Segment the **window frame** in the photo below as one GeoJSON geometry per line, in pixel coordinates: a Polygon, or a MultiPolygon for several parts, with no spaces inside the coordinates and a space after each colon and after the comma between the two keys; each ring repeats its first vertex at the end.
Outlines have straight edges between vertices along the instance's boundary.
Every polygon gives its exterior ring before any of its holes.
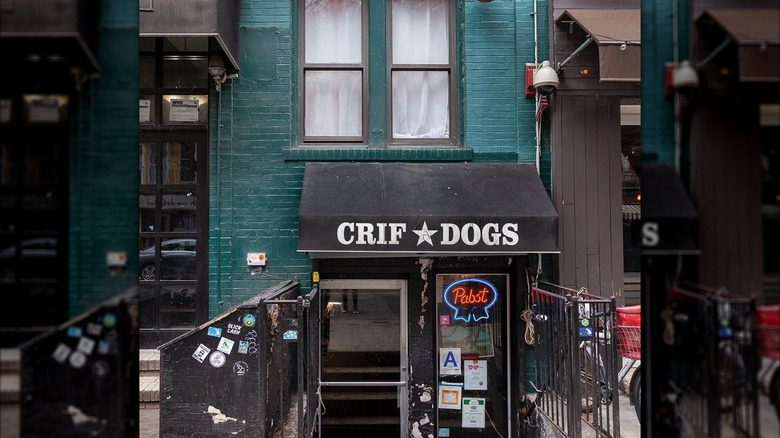
{"type": "Polygon", "coordinates": [[[448,0],[448,64],[406,65],[392,65],[392,0],[374,1],[362,0],[361,5],[361,64],[306,64],[305,59],[305,12],[306,0],[297,0],[296,4],[297,24],[297,65],[293,70],[298,76],[292,80],[297,87],[297,109],[293,111],[292,148],[312,148],[320,150],[330,147],[341,148],[385,149],[390,148],[429,148],[433,146],[448,148],[463,148],[461,127],[463,114],[460,85],[463,65],[459,62],[462,36],[458,32],[458,23],[462,19],[459,14],[458,0],[448,0]],[[356,70],[362,71],[362,133],[361,137],[317,137],[304,135],[306,104],[305,75],[307,71],[356,70]],[[447,138],[393,138],[392,74],[396,71],[448,71],[448,98],[449,134],[447,138]],[[384,49],[369,50],[373,47],[384,49]]]}

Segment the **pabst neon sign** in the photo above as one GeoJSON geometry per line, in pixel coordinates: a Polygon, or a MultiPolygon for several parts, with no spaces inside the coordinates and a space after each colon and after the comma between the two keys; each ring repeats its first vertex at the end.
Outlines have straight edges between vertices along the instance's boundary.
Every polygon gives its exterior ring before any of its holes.
{"type": "Polygon", "coordinates": [[[496,287],[490,282],[486,280],[478,278],[466,278],[450,283],[445,289],[443,293],[443,302],[454,311],[453,318],[467,322],[474,321],[478,321],[490,318],[489,309],[494,306],[498,299],[499,294],[496,287]]]}

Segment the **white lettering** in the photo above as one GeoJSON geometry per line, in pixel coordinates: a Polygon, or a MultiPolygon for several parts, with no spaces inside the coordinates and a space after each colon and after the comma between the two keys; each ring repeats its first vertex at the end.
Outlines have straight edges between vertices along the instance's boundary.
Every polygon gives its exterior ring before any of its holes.
{"type": "Polygon", "coordinates": [[[484,226],[482,230],[482,239],[486,245],[490,246],[494,246],[499,244],[501,235],[498,231],[498,224],[494,223],[489,223],[484,226]]]}
{"type": "Polygon", "coordinates": [[[441,226],[442,236],[441,245],[452,245],[457,244],[460,239],[460,231],[456,224],[448,223],[442,223],[441,226]]]}
{"type": "Polygon", "coordinates": [[[642,246],[652,247],[656,246],[660,242],[659,228],[659,224],[656,222],[647,222],[642,225],[642,246]]]}
{"type": "Polygon", "coordinates": [[[387,244],[387,242],[385,238],[385,229],[387,225],[386,223],[376,223],[377,227],[378,235],[376,242],[376,244],[381,245],[387,244]]]}
{"type": "Polygon", "coordinates": [[[503,240],[503,245],[514,246],[519,242],[518,229],[518,224],[514,223],[505,223],[502,228],[503,240]]]}
{"type": "Polygon", "coordinates": [[[365,245],[365,244],[374,245],[375,243],[375,239],[373,235],[374,228],[373,224],[367,223],[356,223],[357,231],[357,239],[356,244],[365,245]]]}
{"type": "Polygon", "coordinates": [[[379,223],[375,224],[367,223],[362,223],[342,222],[337,229],[337,239],[340,244],[345,245],[350,245],[354,244],[359,245],[386,245],[384,244],[398,245],[406,229],[406,224],[402,223],[379,223]],[[390,241],[386,241],[388,233],[390,241]]]}
{"type": "Polygon", "coordinates": [[[353,238],[350,233],[350,238],[347,240],[345,233],[345,229],[349,229],[350,232],[354,232],[354,224],[345,222],[340,224],[337,230],[337,238],[340,244],[345,245],[349,245],[353,242],[353,238]]]}
{"type": "Polygon", "coordinates": [[[404,232],[406,231],[406,223],[389,223],[390,231],[390,239],[389,244],[394,245],[399,244],[404,232]]]}
{"type": "Polygon", "coordinates": [[[480,240],[480,231],[479,226],[473,223],[469,223],[464,225],[461,232],[461,237],[464,243],[470,246],[478,244],[480,240]]]}

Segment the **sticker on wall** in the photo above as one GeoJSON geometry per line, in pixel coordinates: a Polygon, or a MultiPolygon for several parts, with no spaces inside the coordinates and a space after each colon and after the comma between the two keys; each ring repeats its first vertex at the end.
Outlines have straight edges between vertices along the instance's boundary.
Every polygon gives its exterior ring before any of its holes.
{"type": "Polygon", "coordinates": [[[461,352],[460,348],[439,348],[439,375],[461,375],[461,352]]]}
{"type": "Polygon", "coordinates": [[[230,354],[234,345],[235,341],[232,340],[224,337],[223,336],[220,340],[217,350],[218,350],[225,353],[226,354],[230,354]]]}
{"type": "Polygon", "coordinates": [[[485,398],[477,398],[463,397],[462,420],[462,428],[485,428],[485,398]]]}
{"type": "Polygon", "coordinates": [[[70,356],[69,361],[70,365],[76,368],[80,368],[84,366],[87,360],[86,356],[82,352],[78,351],[74,351],[70,356]]]}
{"type": "Polygon", "coordinates": [[[214,351],[209,357],[209,362],[213,367],[218,368],[223,366],[226,362],[226,357],[224,353],[220,351],[214,351]]]}
{"type": "Polygon", "coordinates": [[[110,371],[110,367],[108,363],[104,360],[98,360],[93,364],[92,369],[93,374],[97,377],[103,377],[107,375],[110,371]]]}
{"type": "Polygon", "coordinates": [[[86,329],[86,333],[89,335],[99,337],[102,333],[102,331],[103,327],[99,324],[91,322],[87,324],[86,329]]]}
{"type": "Polygon", "coordinates": [[[110,345],[108,341],[104,340],[99,340],[97,343],[97,353],[100,354],[105,355],[109,354],[110,350],[110,345]]]}
{"type": "Polygon", "coordinates": [[[233,370],[237,375],[242,376],[248,371],[248,365],[246,362],[242,361],[237,361],[233,366],[233,370]]]}
{"type": "Polygon", "coordinates": [[[87,355],[91,355],[96,343],[93,339],[87,337],[83,337],[78,341],[77,349],[87,355]]]}
{"type": "Polygon", "coordinates": [[[83,332],[82,328],[77,326],[71,326],[67,329],[66,333],[68,337],[79,338],[82,336],[83,332]]]}
{"type": "Polygon", "coordinates": [[[460,410],[461,408],[462,387],[459,385],[440,382],[438,394],[438,405],[439,409],[443,409],[460,410]]]}
{"type": "Polygon", "coordinates": [[[243,325],[247,327],[253,327],[255,324],[256,320],[255,316],[250,314],[247,314],[243,316],[242,321],[243,325]]]}
{"type": "Polygon", "coordinates": [[[298,338],[298,332],[295,330],[288,330],[284,332],[283,337],[284,340],[297,340],[298,338]]]}
{"type": "Polygon", "coordinates": [[[103,326],[107,328],[114,328],[116,325],[117,320],[116,316],[112,313],[108,313],[104,315],[102,322],[103,326]]]}
{"type": "Polygon", "coordinates": [[[464,361],[463,367],[464,373],[464,390],[483,390],[487,389],[487,380],[488,376],[487,369],[487,360],[475,360],[473,361],[464,361]]]}
{"type": "Polygon", "coordinates": [[[210,352],[212,350],[202,344],[200,344],[193,354],[192,357],[198,361],[198,362],[203,363],[203,362],[210,352]]]}
{"type": "Polygon", "coordinates": [[[239,335],[240,333],[241,327],[242,329],[241,325],[235,324],[228,324],[227,327],[227,333],[230,334],[239,335]]]}
{"type": "Polygon", "coordinates": [[[249,343],[246,341],[239,341],[237,351],[237,353],[243,354],[247,354],[248,353],[249,343]]]}
{"type": "Polygon", "coordinates": [[[438,437],[441,438],[449,438],[450,436],[450,429],[448,428],[439,428],[438,431],[438,437]]]}
{"type": "Polygon", "coordinates": [[[494,306],[498,299],[499,294],[497,288],[490,282],[486,280],[478,278],[465,278],[450,283],[445,289],[442,296],[445,304],[453,310],[453,319],[466,322],[475,321],[479,321],[490,317],[489,310],[494,306]]]}
{"type": "Polygon", "coordinates": [[[210,326],[207,330],[207,334],[208,336],[217,337],[221,337],[222,335],[222,329],[220,328],[210,326]]]}
{"type": "Polygon", "coordinates": [[[63,343],[59,343],[52,355],[52,358],[56,361],[61,364],[65,362],[73,349],[63,343]]]}

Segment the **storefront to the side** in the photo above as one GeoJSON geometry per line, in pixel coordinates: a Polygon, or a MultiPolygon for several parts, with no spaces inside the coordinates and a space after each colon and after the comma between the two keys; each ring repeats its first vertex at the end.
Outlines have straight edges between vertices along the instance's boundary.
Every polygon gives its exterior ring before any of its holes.
{"type": "Polygon", "coordinates": [[[425,437],[515,436],[522,425],[518,419],[525,391],[524,325],[518,316],[526,306],[529,254],[557,253],[557,214],[533,166],[523,164],[419,163],[308,163],[305,173],[300,209],[299,251],[309,254],[313,262],[313,278],[322,293],[320,337],[321,349],[320,383],[322,436],[425,437]]]}

